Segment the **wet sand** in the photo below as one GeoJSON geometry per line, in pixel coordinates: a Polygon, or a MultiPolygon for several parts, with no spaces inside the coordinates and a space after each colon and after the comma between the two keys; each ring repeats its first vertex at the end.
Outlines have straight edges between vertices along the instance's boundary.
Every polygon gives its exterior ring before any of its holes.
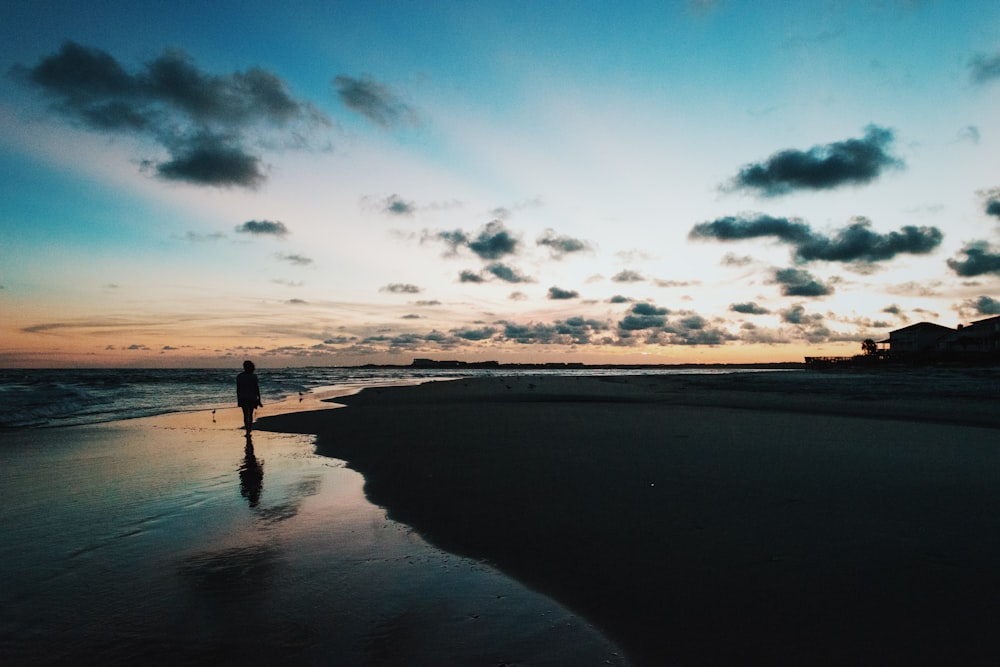
{"type": "Polygon", "coordinates": [[[570,378],[490,378],[367,391],[343,400],[349,408],[263,419],[263,428],[318,435],[317,454],[342,459],[364,475],[367,497],[440,548],[490,564],[585,616],[640,665],[687,664],[994,664],[1000,644],[1000,424],[997,374],[932,372],[882,375],[749,374],[745,376],[570,378]]]}
{"type": "MultiPolygon", "coordinates": [[[[479,561],[443,552],[363,498],[363,478],[336,459],[315,453],[314,437],[255,431],[252,454],[246,448],[238,408],[88,426],[4,432],[0,448],[0,527],[0,665],[92,664],[225,664],[408,665],[419,664],[498,665],[625,664],[617,649],[573,613],[479,561]]],[[[266,407],[264,414],[324,406],[306,403],[266,407]]]]}

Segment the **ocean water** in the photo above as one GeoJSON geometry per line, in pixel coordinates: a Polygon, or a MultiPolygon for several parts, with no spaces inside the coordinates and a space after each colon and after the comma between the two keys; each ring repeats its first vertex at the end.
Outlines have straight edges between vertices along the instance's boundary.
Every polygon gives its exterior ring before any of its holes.
{"type": "MultiPolygon", "coordinates": [[[[100,423],[176,412],[235,406],[235,377],[240,369],[0,369],[0,429],[49,427],[100,423]]],[[[608,375],[726,373],[742,372],[747,369],[692,369],[688,368],[602,369],[598,368],[542,370],[532,369],[427,369],[407,367],[312,367],[308,368],[257,369],[264,403],[276,403],[290,396],[334,388],[352,389],[464,377],[550,374],[555,375],[608,375]]]]}

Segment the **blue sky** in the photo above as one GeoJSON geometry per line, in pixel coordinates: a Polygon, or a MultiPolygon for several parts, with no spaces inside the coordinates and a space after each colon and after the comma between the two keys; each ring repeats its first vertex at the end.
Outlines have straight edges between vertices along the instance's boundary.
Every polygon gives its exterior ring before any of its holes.
{"type": "Polygon", "coordinates": [[[10,2],[0,8],[0,169],[0,306],[4,310],[0,363],[7,365],[217,365],[251,356],[265,365],[407,363],[414,357],[585,362],[722,362],[799,360],[803,355],[854,354],[862,341],[924,319],[950,326],[1000,314],[1000,6],[991,1],[786,2],[684,1],[670,2],[286,3],[10,2]]]}

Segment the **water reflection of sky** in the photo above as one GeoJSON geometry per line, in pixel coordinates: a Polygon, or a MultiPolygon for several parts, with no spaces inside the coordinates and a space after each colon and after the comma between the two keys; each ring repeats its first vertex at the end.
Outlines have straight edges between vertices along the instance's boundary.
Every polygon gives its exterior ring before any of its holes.
{"type": "Polygon", "coordinates": [[[215,424],[207,414],[10,434],[0,452],[5,498],[0,515],[5,534],[0,549],[0,644],[8,658],[67,660],[83,653],[103,655],[108,661],[191,660],[210,655],[226,660],[327,661],[335,655],[340,664],[391,663],[398,656],[426,656],[428,661],[494,664],[534,656],[566,655],[573,662],[616,660],[605,643],[569,613],[479,563],[441,552],[364,500],[362,478],[338,461],[314,455],[310,437],[256,432],[251,447],[226,420],[215,424]]]}

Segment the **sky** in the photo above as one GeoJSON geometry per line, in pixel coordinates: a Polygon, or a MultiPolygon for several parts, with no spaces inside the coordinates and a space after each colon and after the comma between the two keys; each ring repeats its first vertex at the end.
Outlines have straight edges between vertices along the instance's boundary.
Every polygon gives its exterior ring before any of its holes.
{"type": "Polygon", "coordinates": [[[862,342],[923,320],[953,327],[1000,314],[1000,4],[992,0],[904,0],[533,2],[150,2],[8,0],[0,12],[0,367],[223,366],[251,358],[261,367],[410,363],[413,358],[572,363],[752,363],[860,353],[862,342]]]}

